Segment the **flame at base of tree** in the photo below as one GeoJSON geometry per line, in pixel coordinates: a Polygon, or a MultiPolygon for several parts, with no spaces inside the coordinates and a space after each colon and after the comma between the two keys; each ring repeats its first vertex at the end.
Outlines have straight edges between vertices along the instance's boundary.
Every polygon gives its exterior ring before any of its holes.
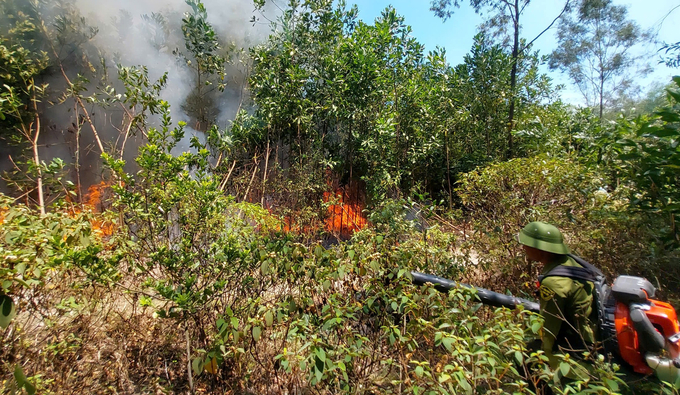
{"type": "Polygon", "coordinates": [[[333,192],[328,192],[324,193],[324,201],[330,204],[328,208],[328,217],[325,223],[325,231],[339,235],[343,238],[349,238],[355,232],[364,228],[368,222],[364,212],[365,206],[365,201],[364,194],[360,188],[358,183],[352,183],[343,187],[336,187],[333,192]]]}
{"type": "Polygon", "coordinates": [[[100,236],[111,236],[117,228],[117,224],[101,215],[106,209],[106,202],[110,197],[111,193],[111,182],[101,181],[100,183],[91,185],[88,189],[88,193],[84,196],[82,205],[78,206],[72,206],[69,213],[74,216],[80,214],[84,211],[91,213],[89,219],[93,232],[100,236]]]}
{"type": "Polygon", "coordinates": [[[349,239],[355,232],[364,228],[369,223],[364,212],[365,206],[365,192],[359,183],[353,182],[345,186],[339,186],[337,182],[328,181],[328,185],[331,190],[323,193],[323,201],[328,205],[327,214],[323,221],[316,220],[302,221],[306,223],[301,224],[296,215],[287,215],[282,218],[282,230],[287,233],[312,234],[325,231],[344,239],[349,239]]]}

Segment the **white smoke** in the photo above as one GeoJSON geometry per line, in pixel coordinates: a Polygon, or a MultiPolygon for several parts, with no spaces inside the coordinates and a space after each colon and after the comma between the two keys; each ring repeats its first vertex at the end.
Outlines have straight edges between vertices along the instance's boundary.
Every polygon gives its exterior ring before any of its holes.
{"type": "MultiPolygon", "coordinates": [[[[163,99],[171,104],[173,121],[190,121],[181,108],[195,83],[193,72],[172,52],[177,49],[181,52],[186,52],[181,27],[181,18],[191,8],[182,0],[122,0],[112,1],[90,0],[76,0],[76,4],[90,25],[94,24],[100,29],[94,40],[97,47],[104,49],[111,61],[115,55],[123,66],[145,65],[148,69],[150,78],[156,79],[168,72],[167,84],[162,94],[163,99]],[[167,22],[165,42],[161,44],[154,42],[153,32],[148,29],[152,24],[144,20],[143,16],[150,17],[153,13],[160,14],[167,22]]],[[[260,13],[254,10],[252,0],[203,0],[208,12],[208,21],[216,31],[222,43],[245,49],[264,40],[270,32],[269,25],[251,23],[251,18],[260,18],[260,13]]],[[[231,98],[229,92],[234,92],[242,87],[245,74],[232,65],[228,79],[229,83],[236,86],[227,86],[227,94],[219,99],[218,118],[221,127],[226,127],[226,118],[231,118],[234,111],[228,111],[238,105],[239,97],[231,98]],[[222,113],[229,113],[229,117],[225,117],[222,113]]]]}
{"type": "MultiPolygon", "coordinates": [[[[192,10],[184,0],[74,0],[76,7],[88,25],[96,27],[98,31],[92,42],[107,65],[109,82],[121,93],[124,88],[117,78],[116,64],[124,66],[146,66],[150,80],[155,81],[167,72],[167,84],[159,96],[170,104],[173,124],[182,121],[187,122],[185,137],[172,153],[189,150],[191,136],[205,142],[204,134],[194,129],[189,116],[182,108],[196,84],[194,72],[174,51],[187,53],[181,28],[184,15],[192,10]],[[154,24],[153,14],[162,16],[165,26],[154,24]]],[[[60,104],[45,106],[44,111],[49,124],[49,132],[41,136],[41,158],[47,161],[58,157],[73,165],[78,156],[80,164],[80,177],[84,188],[100,181],[102,174],[101,158],[87,123],[81,125],[80,152],[77,156],[75,138],[77,129],[74,102],[70,99],[60,104]]],[[[254,10],[253,0],[203,0],[210,22],[224,47],[232,47],[247,52],[249,48],[263,42],[272,30],[269,23],[251,23],[253,17],[273,20],[279,10],[260,12],[254,10]]],[[[217,126],[222,130],[227,130],[243,98],[247,96],[245,70],[236,62],[227,65],[227,85],[225,91],[215,96],[217,126]]],[[[124,112],[120,107],[104,108],[93,106],[88,111],[107,149],[118,146],[122,140],[120,130],[124,112]]],[[[138,134],[127,141],[124,158],[128,164],[127,171],[134,171],[134,160],[139,145],[145,142],[138,134]]],[[[56,96],[68,87],[61,75],[57,73],[45,79],[56,96]]],[[[91,81],[85,95],[95,94],[98,81],[91,81]]],[[[72,80],[81,71],[69,68],[67,63],[66,72],[72,80]]],[[[90,53],[90,62],[97,62],[97,54],[90,53]]],[[[157,125],[157,120],[151,119],[151,126],[157,125]]]]}

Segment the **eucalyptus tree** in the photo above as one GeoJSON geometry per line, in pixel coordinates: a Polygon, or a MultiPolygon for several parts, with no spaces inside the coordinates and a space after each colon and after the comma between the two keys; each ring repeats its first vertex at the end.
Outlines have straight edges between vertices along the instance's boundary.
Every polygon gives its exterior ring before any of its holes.
{"type": "MultiPolygon", "coordinates": [[[[643,56],[633,54],[633,48],[648,39],[649,35],[640,28],[638,24],[628,18],[626,5],[614,5],[613,0],[581,0],[571,13],[561,20],[558,27],[558,48],[553,51],[549,64],[551,69],[558,69],[567,74],[580,91],[589,106],[598,107],[601,120],[609,96],[619,87],[631,84],[635,69],[643,56]]],[[[636,73],[643,74],[648,70],[643,68],[636,73]]]]}
{"type": "Polygon", "coordinates": [[[665,43],[659,51],[663,51],[664,55],[662,58],[661,62],[665,64],[669,67],[678,68],[680,67],[680,41],[673,43],[665,43]]]}
{"type": "MultiPolygon", "coordinates": [[[[512,157],[514,153],[513,132],[516,125],[516,102],[515,89],[517,85],[518,65],[519,60],[523,53],[541,36],[552,27],[557,20],[569,9],[571,0],[565,0],[561,11],[541,32],[528,42],[521,43],[520,36],[522,26],[520,20],[531,0],[470,0],[470,6],[479,14],[487,13],[491,15],[482,26],[483,31],[491,32],[498,37],[503,37],[504,41],[512,41],[511,69],[509,74],[510,90],[506,129],[507,148],[506,157],[512,157]]],[[[446,20],[452,16],[456,8],[460,7],[464,0],[431,0],[431,10],[439,17],[446,20]]]]}

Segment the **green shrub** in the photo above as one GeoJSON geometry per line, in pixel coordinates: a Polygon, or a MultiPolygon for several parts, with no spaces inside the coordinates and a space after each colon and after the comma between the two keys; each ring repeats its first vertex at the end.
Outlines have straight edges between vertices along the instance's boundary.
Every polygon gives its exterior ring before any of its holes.
{"type": "Polygon", "coordinates": [[[678,296],[673,284],[680,280],[676,252],[661,248],[663,244],[656,229],[663,218],[628,210],[628,191],[624,186],[610,193],[604,187],[604,178],[595,171],[572,160],[539,156],[532,158],[517,159],[489,166],[467,174],[462,179],[458,191],[473,231],[466,247],[475,251],[483,268],[490,274],[481,279],[502,291],[509,289],[513,292],[533,292],[532,286],[538,273],[536,268],[526,263],[515,236],[526,223],[537,220],[553,223],[562,230],[571,249],[605,271],[612,278],[620,274],[640,275],[646,276],[663,288],[663,292],[672,299],[678,296]],[[656,277],[660,271],[665,275],[656,277]]]}
{"type": "MultiPolygon", "coordinates": [[[[46,344],[34,344],[36,325],[50,327],[67,308],[59,304],[59,297],[55,297],[54,288],[77,288],[93,280],[115,280],[115,271],[111,270],[118,256],[106,250],[106,245],[101,234],[93,230],[94,213],[81,211],[72,206],[55,207],[44,215],[0,193],[0,306],[0,334],[3,346],[0,350],[0,366],[8,389],[25,389],[29,394],[44,389],[45,382],[39,374],[26,377],[22,365],[33,362],[28,354],[35,357],[46,344]],[[68,282],[75,277],[79,278],[77,282],[68,282]]],[[[62,346],[69,347],[67,343],[55,344],[55,350],[62,346]]]]}

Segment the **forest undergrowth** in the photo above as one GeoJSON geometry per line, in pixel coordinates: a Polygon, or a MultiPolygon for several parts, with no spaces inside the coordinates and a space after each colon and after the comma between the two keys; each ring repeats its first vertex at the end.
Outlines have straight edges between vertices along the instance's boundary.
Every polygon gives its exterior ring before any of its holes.
{"type": "MultiPolygon", "coordinates": [[[[651,240],[644,226],[634,227],[637,218],[626,216],[615,196],[606,194],[574,164],[568,166],[561,160],[539,157],[490,166],[467,175],[459,188],[462,203],[473,215],[452,214],[409,201],[387,200],[368,214],[370,226],[356,233],[349,241],[332,244],[302,240],[298,234],[282,232],[283,223],[261,207],[214,194],[216,183],[207,175],[188,179],[153,162],[139,175],[149,182],[115,184],[111,211],[102,214],[57,206],[47,217],[3,197],[2,255],[16,263],[3,271],[3,288],[12,292],[18,314],[3,333],[2,359],[6,390],[16,384],[13,367],[21,365],[26,387],[35,386],[39,393],[89,392],[100,393],[543,393],[548,385],[557,393],[619,393],[626,388],[616,365],[595,359],[595,369],[588,379],[564,385],[560,380],[576,363],[566,357],[556,372],[549,368],[541,352],[530,351],[526,344],[541,333],[540,316],[522,310],[492,309],[478,304],[472,291],[463,287],[444,295],[430,287],[415,287],[408,278],[411,270],[431,273],[498,291],[534,298],[533,280],[537,269],[527,265],[513,237],[520,225],[534,218],[549,218],[563,228],[572,248],[613,275],[623,273],[647,274],[657,279],[665,296],[678,303],[673,287],[678,271],[659,278],[647,263],[640,264],[640,245],[651,240]],[[196,198],[204,204],[183,204],[196,198]],[[174,190],[178,195],[155,192],[174,190]]],[[[140,152],[140,162],[159,153],[152,149],[140,152]]],[[[189,154],[172,160],[196,160],[189,154]]]]}
{"type": "MultiPolygon", "coordinates": [[[[428,53],[396,10],[389,6],[371,24],[360,19],[358,9],[330,0],[288,1],[261,42],[235,43],[220,35],[201,0],[178,1],[174,9],[135,15],[121,8],[117,16],[84,17],[76,0],[0,0],[0,135],[7,195],[0,193],[0,394],[90,394],[615,394],[647,392],[678,395],[677,387],[626,373],[625,368],[594,349],[581,355],[591,368],[586,374],[572,355],[561,355],[556,369],[530,344],[542,334],[541,316],[522,309],[491,308],[478,303],[474,290],[464,286],[445,293],[410,282],[413,270],[534,300],[540,267],[525,258],[515,236],[529,221],[547,221],[561,229],[571,250],[602,269],[610,281],[622,274],[645,276],[659,289],[657,297],[680,307],[680,91],[680,76],[640,99],[626,83],[607,93],[600,82],[597,107],[578,107],[560,101],[561,88],[540,70],[547,61],[514,26],[513,51],[494,28],[514,17],[486,1],[471,1],[475,9],[499,11],[475,36],[469,53],[453,66],[440,47],[428,53]]],[[[626,22],[626,8],[607,1],[580,0],[561,12],[585,26],[604,15],[626,22]],[[579,16],[577,10],[600,10],[579,16]]],[[[643,35],[635,23],[625,23],[627,43],[613,42],[621,78],[608,80],[606,86],[629,81],[626,67],[636,61],[625,53],[643,35]]],[[[452,15],[445,2],[430,2],[439,16],[452,15]]],[[[666,61],[673,65],[678,44],[666,44],[666,61]]],[[[263,11],[271,2],[258,0],[252,6],[263,11]]]]}

